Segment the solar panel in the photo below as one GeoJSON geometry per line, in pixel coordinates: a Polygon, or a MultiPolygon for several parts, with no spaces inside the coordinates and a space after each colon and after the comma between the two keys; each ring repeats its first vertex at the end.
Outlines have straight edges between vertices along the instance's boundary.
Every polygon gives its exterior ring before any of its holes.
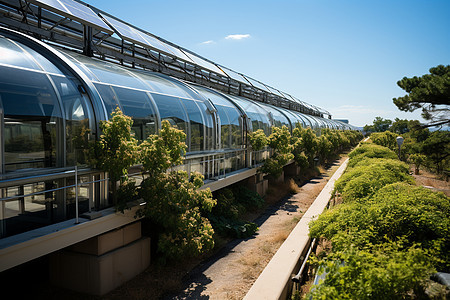
{"type": "Polygon", "coordinates": [[[269,86],[267,86],[268,89],[271,93],[276,95],[279,96],[283,97],[283,96],[280,91],[269,86]]]}
{"type": "Polygon", "coordinates": [[[260,82],[249,77],[245,76],[245,77],[253,86],[258,88],[264,91],[269,91],[265,85],[260,82]]]}
{"type": "Polygon", "coordinates": [[[114,32],[111,29],[92,9],[80,3],[76,2],[72,0],[30,0],[28,1],[40,7],[42,7],[48,10],[77,21],[81,23],[111,34],[114,32]]]}
{"type": "Polygon", "coordinates": [[[296,102],[294,98],[289,94],[285,93],[283,93],[287,98],[287,99],[291,101],[296,102]]]}
{"type": "Polygon", "coordinates": [[[213,64],[196,55],[189,52],[188,54],[190,58],[194,61],[194,63],[206,69],[222,75],[226,75],[223,71],[213,64]]]}
{"type": "Polygon", "coordinates": [[[230,69],[223,67],[221,67],[226,74],[227,75],[231,78],[239,82],[247,84],[247,83],[243,76],[240,74],[230,69]]]}
{"type": "Polygon", "coordinates": [[[185,61],[192,63],[194,61],[190,57],[181,50],[166,43],[150,35],[119,20],[109,16],[105,14],[100,14],[110,26],[115,29],[118,35],[122,38],[133,43],[138,44],[145,47],[149,46],[159,51],[179,58],[185,61]]]}
{"type": "Polygon", "coordinates": [[[188,62],[193,63],[193,60],[184,52],[180,49],[169,44],[165,43],[162,41],[160,41],[161,43],[173,53],[174,53],[175,56],[183,60],[188,62]]]}
{"type": "Polygon", "coordinates": [[[101,14],[101,15],[105,20],[116,32],[120,37],[131,42],[145,46],[150,46],[154,48],[158,49],[162,47],[162,45],[156,41],[155,43],[151,43],[154,41],[152,39],[148,39],[148,40],[144,38],[143,34],[136,29],[123,22],[111,17],[101,14]]]}

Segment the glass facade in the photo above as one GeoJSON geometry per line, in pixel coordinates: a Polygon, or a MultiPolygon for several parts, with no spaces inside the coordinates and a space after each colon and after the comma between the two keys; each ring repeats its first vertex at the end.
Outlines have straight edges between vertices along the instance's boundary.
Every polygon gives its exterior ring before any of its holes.
{"type": "Polygon", "coordinates": [[[100,135],[99,120],[106,120],[117,107],[133,119],[132,129],[137,139],[141,141],[158,132],[162,121],[166,120],[186,133],[187,157],[182,169],[201,172],[206,179],[215,178],[243,169],[261,161],[270,154],[267,148],[249,158],[245,142],[247,133],[261,129],[269,136],[272,128],[285,126],[292,130],[298,124],[318,130],[325,128],[351,129],[344,123],[312,116],[216,91],[212,89],[183,81],[162,74],[133,69],[68,51],[54,48],[36,47],[33,41],[19,42],[9,35],[0,36],[0,185],[4,179],[22,179],[20,184],[0,188],[3,208],[2,224],[12,228],[14,224],[21,224],[21,231],[73,217],[75,213],[75,198],[79,201],[80,214],[94,207],[103,207],[109,205],[106,199],[103,181],[105,174],[89,169],[87,156],[90,142],[100,135]],[[77,196],[74,188],[63,188],[74,184],[74,175],[65,173],[76,166],[87,169],[78,179],[82,182],[77,196]]]}

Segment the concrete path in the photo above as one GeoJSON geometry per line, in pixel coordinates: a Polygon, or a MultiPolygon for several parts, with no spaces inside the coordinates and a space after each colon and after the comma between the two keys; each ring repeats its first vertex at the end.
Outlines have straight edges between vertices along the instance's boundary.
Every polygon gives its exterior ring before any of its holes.
{"type": "Polygon", "coordinates": [[[308,235],[309,231],[308,223],[323,212],[331,196],[334,186],[335,181],[340,177],[345,170],[348,163],[348,158],[333,175],[316,199],[304,215],[286,240],[271,260],[267,266],[258,278],[244,298],[246,300],[257,300],[268,299],[272,300],[279,299],[285,299],[292,275],[297,270],[294,270],[299,260],[304,248],[307,246],[309,239],[308,235]]]}

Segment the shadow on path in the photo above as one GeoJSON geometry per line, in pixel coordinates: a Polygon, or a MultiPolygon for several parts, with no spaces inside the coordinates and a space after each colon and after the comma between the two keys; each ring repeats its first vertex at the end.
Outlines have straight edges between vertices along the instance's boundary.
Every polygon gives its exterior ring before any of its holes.
{"type": "MultiPolygon", "coordinates": [[[[231,240],[226,244],[216,253],[207,259],[203,261],[184,276],[181,292],[175,293],[166,293],[161,299],[165,300],[196,299],[209,299],[209,296],[201,295],[202,292],[206,290],[206,285],[213,281],[203,273],[218,261],[231,253],[234,253],[234,248],[243,242],[254,239],[258,236],[258,232],[255,236],[244,238],[231,240]]],[[[288,194],[276,203],[270,206],[260,215],[252,221],[260,228],[271,216],[276,215],[282,212],[296,212],[299,207],[292,201],[293,194],[288,194]]],[[[318,176],[307,181],[303,184],[318,184],[324,176],[318,176]]]]}

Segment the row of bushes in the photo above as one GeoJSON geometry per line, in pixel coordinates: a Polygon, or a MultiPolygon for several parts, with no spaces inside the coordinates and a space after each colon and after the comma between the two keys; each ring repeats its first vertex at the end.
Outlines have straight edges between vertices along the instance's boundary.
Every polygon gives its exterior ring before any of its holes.
{"type": "Polygon", "coordinates": [[[414,185],[414,180],[408,173],[408,165],[398,160],[396,154],[388,148],[369,143],[363,144],[350,153],[349,165],[344,175],[335,184],[335,194],[341,194],[342,203],[325,212],[310,224],[310,236],[330,241],[332,246],[311,259],[324,278],[308,292],[311,299],[398,299],[429,298],[426,289],[430,275],[437,271],[450,272],[450,200],[442,193],[437,193],[425,188],[414,185]]]}
{"type": "Polygon", "coordinates": [[[285,125],[280,128],[274,127],[270,136],[266,137],[263,131],[260,129],[250,134],[249,139],[253,151],[262,150],[265,146],[269,146],[274,152],[273,156],[266,160],[262,168],[262,172],[267,173],[276,177],[280,175],[285,164],[292,159],[303,169],[314,167],[314,160],[318,159],[320,163],[324,164],[334,159],[336,155],[342,152],[343,150],[356,145],[363,137],[360,131],[346,130],[346,131],[324,128],[319,136],[310,128],[302,128],[299,124],[294,128],[291,134],[285,125]]]}

